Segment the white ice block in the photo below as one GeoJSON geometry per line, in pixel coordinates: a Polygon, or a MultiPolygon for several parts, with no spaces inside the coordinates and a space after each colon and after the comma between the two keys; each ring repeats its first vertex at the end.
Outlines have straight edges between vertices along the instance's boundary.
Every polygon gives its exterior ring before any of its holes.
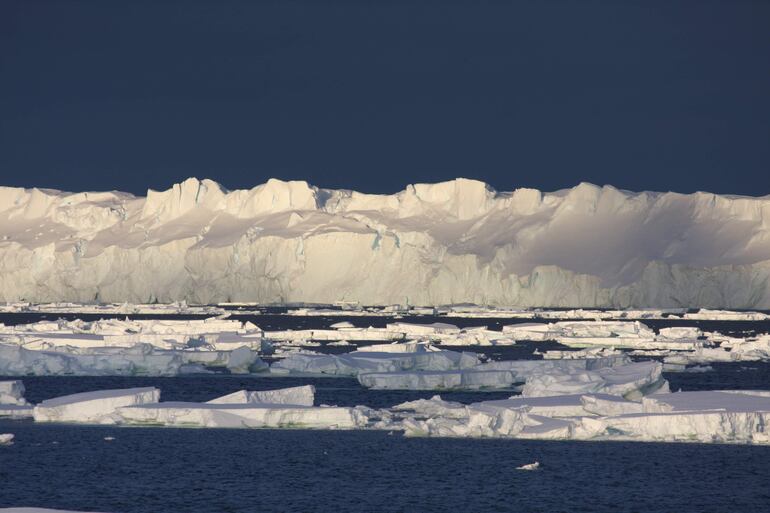
{"type": "Polygon", "coordinates": [[[479,354],[474,353],[439,350],[441,351],[401,353],[386,353],[359,351],[340,355],[304,354],[293,354],[271,365],[271,372],[278,373],[291,373],[324,374],[340,376],[356,376],[360,373],[373,372],[393,372],[407,370],[453,370],[473,367],[480,362],[479,354]]]}
{"type": "Polygon", "coordinates": [[[9,380],[5,381],[0,381],[0,404],[5,405],[26,405],[27,403],[24,397],[25,389],[22,381],[18,380],[9,380]]]}
{"type": "Polygon", "coordinates": [[[500,370],[476,370],[472,368],[468,369],[443,371],[404,371],[380,373],[358,373],[358,382],[365,387],[373,389],[430,390],[457,389],[508,388],[516,381],[516,374],[510,371],[500,370]]]}
{"type": "Polygon", "coordinates": [[[646,394],[667,390],[667,382],[662,377],[662,364],[654,361],[645,361],[614,367],[601,368],[594,371],[585,371],[564,369],[535,374],[529,376],[522,391],[522,395],[529,396],[545,396],[571,394],[596,393],[603,393],[623,396],[630,399],[637,399],[646,394]]]}
{"type": "Polygon", "coordinates": [[[67,395],[43,401],[34,408],[34,419],[38,422],[65,422],[99,424],[114,424],[116,419],[115,414],[118,409],[125,406],[149,403],[156,403],[160,397],[160,390],[152,387],[139,388],[104,390],[67,395]]]}
{"type": "Polygon", "coordinates": [[[190,403],[180,402],[164,402],[155,404],[147,404],[123,407],[118,409],[119,423],[135,425],[157,425],[187,427],[246,428],[296,428],[319,429],[353,429],[367,425],[368,419],[363,409],[344,407],[316,407],[249,403],[235,404],[190,403]]]}
{"type": "Polygon", "coordinates": [[[250,403],[282,404],[308,406],[313,406],[315,394],[315,387],[311,385],[300,386],[273,390],[259,391],[250,391],[242,390],[220,397],[208,401],[207,404],[227,404],[250,403]]]}
{"type": "Polygon", "coordinates": [[[34,407],[31,405],[2,404],[1,404],[0,405],[0,418],[5,417],[5,418],[18,419],[33,418],[33,411],[34,407]]]}

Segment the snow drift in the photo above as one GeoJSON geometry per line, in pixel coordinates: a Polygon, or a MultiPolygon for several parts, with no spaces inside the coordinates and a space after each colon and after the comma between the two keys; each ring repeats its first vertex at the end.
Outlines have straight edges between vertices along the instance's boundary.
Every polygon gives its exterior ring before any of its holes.
{"type": "Polygon", "coordinates": [[[708,194],[634,193],[586,184],[549,194],[527,188],[498,193],[482,182],[462,179],[441,183],[411,185],[395,195],[377,195],[312,187],[306,183],[271,180],[250,190],[226,191],[215,182],[191,178],[163,192],[149,190],[146,198],[118,192],[68,193],[43,189],[0,188],[0,301],[169,302],[213,303],[222,301],[307,302],[359,301],[366,304],[440,304],[464,302],[526,306],[770,308],[770,197],[753,198],[708,194]]]}

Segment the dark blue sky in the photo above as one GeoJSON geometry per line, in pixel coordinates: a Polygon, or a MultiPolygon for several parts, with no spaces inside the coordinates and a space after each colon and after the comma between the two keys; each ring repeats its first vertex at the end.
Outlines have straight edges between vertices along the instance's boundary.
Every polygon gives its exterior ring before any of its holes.
{"type": "Polygon", "coordinates": [[[385,193],[400,190],[407,183],[444,180],[460,176],[483,179],[502,191],[524,186],[553,190],[586,181],[636,190],[710,191],[756,195],[770,194],[770,1],[589,1],[460,2],[186,1],[69,1],[3,0],[0,4],[0,184],[70,189],[120,189],[142,194],[147,187],[161,189],[188,176],[209,177],[232,189],[252,186],[271,177],[307,180],[316,185],[385,193]]]}

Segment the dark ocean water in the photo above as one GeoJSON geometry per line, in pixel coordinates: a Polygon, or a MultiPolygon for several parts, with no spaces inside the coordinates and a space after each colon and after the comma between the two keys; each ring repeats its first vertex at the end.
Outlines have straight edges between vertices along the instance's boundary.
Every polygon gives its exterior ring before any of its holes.
{"type": "MultiPolygon", "coordinates": [[[[26,505],[66,509],[120,512],[197,512],[330,511],[413,512],[417,511],[628,512],[770,512],[770,447],[728,445],[403,438],[399,433],[346,431],[183,429],[36,424],[30,421],[0,420],[0,433],[15,433],[15,444],[0,448],[0,507],[26,505]],[[516,466],[539,460],[542,469],[533,472],[519,471],[516,466]]],[[[387,406],[435,394],[430,392],[363,390],[354,379],[202,375],[174,377],[23,377],[29,401],[35,402],[61,395],[97,389],[148,386],[160,387],[163,400],[202,401],[240,389],[262,390],[313,383],[317,387],[316,404],[387,406]]],[[[694,374],[666,373],[673,390],[736,388],[770,389],[770,364],[764,363],[713,364],[714,371],[694,374]]],[[[441,393],[444,399],[465,402],[503,398],[513,391],[441,393]]],[[[511,348],[483,348],[493,359],[529,357],[537,344],[511,348]]],[[[295,319],[282,316],[275,327],[298,326],[295,319]]],[[[724,323],[722,329],[765,329],[724,323]]],[[[319,323],[339,322],[337,317],[319,323]]]]}
{"type": "MultiPolygon", "coordinates": [[[[0,448],[0,506],[25,505],[115,512],[398,511],[520,511],[673,512],[770,511],[770,447],[726,445],[404,438],[399,433],[346,431],[184,429],[62,425],[0,420],[0,431],[16,434],[15,444],[0,448]],[[518,471],[517,465],[539,461],[542,469],[532,472],[518,471]]],[[[34,402],[59,395],[97,389],[142,386],[159,386],[164,400],[202,401],[240,389],[267,389],[311,383],[317,387],[317,402],[345,405],[364,404],[379,407],[430,395],[434,392],[363,390],[354,379],[204,375],[173,378],[107,377],[24,377],[28,398],[34,402]]],[[[770,364],[722,364],[707,374],[667,374],[672,386],[686,390],[708,388],[769,388],[770,364]]],[[[443,398],[464,402],[507,397],[511,392],[443,392],[443,398]]]]}
{"type": "Polygon", "coordinates": [[[15,445],[0,448],[0,505],[26,505],[118,512],[314,512],[516,511],[537,512],[757,512],[770,510],[770,491],[767,486],[770,467],[770,447],[683,444],[559,442],[406,438],[381,432],[321,432],[282,430],[247,430],[87,427],[1,422],[0,431],[12,430],[18,436],[15,445]],[[515,467],[535,461],[542,463],[539,471],[518,471],[515,467]]]}

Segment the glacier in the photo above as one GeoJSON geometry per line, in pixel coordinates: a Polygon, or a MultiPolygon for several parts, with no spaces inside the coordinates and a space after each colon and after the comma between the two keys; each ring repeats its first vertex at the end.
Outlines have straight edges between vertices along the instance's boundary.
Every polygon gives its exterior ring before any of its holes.
{"type": "Polygon", "coordinates": [[[359,302],[363,304],[474,304],[560,307],[675,308],[687,307],[770,309],[770,197],[742,197],[699,193],[689,194],[626,191],[584,183],[570,189],[548,192],[522,188],[499,193],[483,182],[461,179],[433,184],[414,184],[395,194],[383,195],[317,188],[301,181],[270,180],[249,190],[228,191],[214,181],[191,178],[164,191],[149,190],[145,198],[122,192],[63,192],[49,189],[0,187],[0,302],[188,302],[195,305],[223,302],[359,302]]]}

